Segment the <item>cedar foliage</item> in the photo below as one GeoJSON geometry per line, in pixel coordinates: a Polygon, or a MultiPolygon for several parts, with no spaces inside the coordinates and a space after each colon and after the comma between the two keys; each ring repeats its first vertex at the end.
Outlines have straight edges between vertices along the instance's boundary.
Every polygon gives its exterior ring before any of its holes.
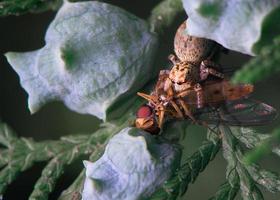
{"type": "MultiPolygon", "coordinates": [[[[216,130],[220,135],[216,135],[209,131],[207,140],[199,147],[197,151],[186,160],[183,160],[181,165],[173,176],[158,189],[150,199],[155,200],[163,199],[170,200],[176,199],[180,196],[184,195],[187,190],[190,183],[194,183],[196,179],[199,175],[215,157],[218,151],[222,150],[224,157],[227,162],[226,182],[222,183],[215,194],[209,199],[214,200],[234,199],[240,190],[243,199],[250,199],[255,200],[264,199],[259,187],[260,185],[271,192],[280,192],[280,178],[278,174],[262,168],[254,163],[263,156],[272,152],[280,157],[280,148],[278,143],[280,136],[280,128],[276,129],[272,135],[263,135],[249,128],[235,127],[220,125],[216,130]],[[244,151],[243,146],[253,150],[244,158],[244,151]]],[[[29,138],[18,137],[8,126],[3,123],[0,124],[0,143],[2,147],[0,151],[0,194],[4,193],[10,183],[15,180],[20,173],[26,170],[38,162],[43,161],[48,162],[42,172],[41,176],[37,181],[31,194],[29,200],[38,200],[48,199],[48,195],[54,190],[58,179],[63,173],[64,168],[80,158],[82,156],[87,155],[90,160],[95,160],[101,155],[108,140],[114,134],[123,127],[127,126],[131,119],[131,115],[126,115],[120,122],[113,125],[106,124],[96,132],[88,135],[65,136],[57,140],[50,140],[41,142],[37,142],[29,138]]],[[[235,73],[232,79],[235,82],[246,82],[254,83],[265,79],[279,72],[280,54],[280,37],[276,37],[271,45],[263,47],[260,51],[260,55],[250,60],[242,69],[235,73]]],[[[178,15],[184,11],[180,0],[164,0],[154,8],[148,21],[151,26],[151,30],[161,35],[171,26],[178,15]]],[[[40,12],[45,10],[58,8],[61,3],[61,0],[0,0],[0,16],[17,15],[29,12],[40,12]]],[[[84,173],[84,169],[71,186],[62,193],[59,199],[81,199],[80,192],[82,188],[84,173]]]]}

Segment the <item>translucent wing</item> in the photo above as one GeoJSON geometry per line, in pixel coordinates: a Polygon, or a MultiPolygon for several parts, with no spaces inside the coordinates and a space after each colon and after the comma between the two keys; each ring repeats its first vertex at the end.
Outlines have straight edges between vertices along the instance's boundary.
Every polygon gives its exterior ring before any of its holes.
{"type": "Polygon", "coordinates": [[[254,100],[244,98],[239,100],[233,101],[228,101],[216,109],[208,107],[204,109],[197,113],[197,118],[200,120],[206,121],[209,123],[224,123],[229,125],[238,126],[251,126],[264,125],[273,121],[277,117],[277,113],[276,109],[264,103],[254,100]]]}

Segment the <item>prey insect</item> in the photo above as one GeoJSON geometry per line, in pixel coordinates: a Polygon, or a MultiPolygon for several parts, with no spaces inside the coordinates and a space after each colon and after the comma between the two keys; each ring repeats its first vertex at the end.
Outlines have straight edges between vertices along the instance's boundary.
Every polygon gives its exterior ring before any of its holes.
{"type": "Polygon", "coordinates": [[[195,123],[203,125],[207,123],[221,122],[230,124],[231,125],[256,125],[273,120],[276,115],[275,109],[265,104],[247,99],[246,97],[253,92],[253,86],[249,84],[232,85],[229,81],[225,80],[206,81],[202,86],[201,94],[197,95],[196,87],[189,88],[187,95],[179,93],[171,97],[164,91],[164,83],[168,78],[168,73],[165,71],[161,71],[158,81],[155,88],[151,94],[138,93],[138,95],[148,100],[148,103],[140,108],[137,113],[137,118],[135,122],[136,127],[143,129],[152,133],[158,133],[163,124],[165,119],[190,119],[195,123]],[[216,115],[217,111],[222,107],[226,107],[228,112],[221,118],[216,115]],[[249,115],[243,114],[247,112],[251,114],[249,115]]]}

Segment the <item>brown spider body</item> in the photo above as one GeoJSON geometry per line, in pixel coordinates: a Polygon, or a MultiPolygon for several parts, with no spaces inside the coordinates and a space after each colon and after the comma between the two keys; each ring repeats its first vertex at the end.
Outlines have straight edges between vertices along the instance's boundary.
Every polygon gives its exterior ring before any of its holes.
{"type": "Polygon", "coordinates": [[[186,21],[178,28],[174,41],[174,50],[177,55],[170,55],[169,58],[172,62],[173,66],[169,73],[169,80],[166,81],[165,90],[171,97],[175,93],[179,93],[184,91],[196,85],[197,89],[198,93],[200,88],[199,83],[206,80],[210,75],[219,79],[223,79],[224,75],[218,71],[221,70],[219,66],[210,60],[213,56],[216,49],[218,45],[213,41],[203,38],[194,37],[186,34],[185,32],[187,24],[186,21]]]}
{"type": "Polygon", "coordinates": [[[174,40],[174,49],[175,53],[180,61],[184,61],[198,65],[204,60],[205,60],[212,54],[214,49],[217,47],[217,43],[214,42],[214,41],[203,38],[195,37],[186,34],[187,23],[186,19],[180,26],[177,30],[174,40]]]}

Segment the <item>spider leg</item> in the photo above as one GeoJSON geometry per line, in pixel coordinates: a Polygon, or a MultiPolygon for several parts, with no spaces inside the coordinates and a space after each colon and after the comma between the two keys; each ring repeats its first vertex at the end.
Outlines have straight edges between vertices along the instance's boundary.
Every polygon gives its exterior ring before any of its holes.
{"type": "Polygon", "coordinates": [[[176,103],[172,100],[170,100],[170,102],[173,107],[176,111],[178,115],[179,118],[184,118],[184,116],[182,112],[176,103]]]}
{"type": "Polygon", "coordinates": [[[202,61],[200,67],[200,77],[201,81],[206,80],[210,74],[211,75],[214,76],[218,78],[224,79],[225,75],[224,77],[224,74],[218,71],[213,68],[209,67],[205,64],[205,61],[202,61]]]}
{"type": "Polygon", "coordinates": [[[196,93],[197,97],[197,108],[202,108],[204,104],[204,97],[201,85],[199,83],[195,85],[194,89],[196,93]]]}
{"type": "Polygon", "coordinates": [[[172,83],[170,79],[168,77],[165,82],[164,89],[166,91],[167,95],[169,98],[174,96],[174,92],[172,87],[172,83]]]}
{"type": "Polygon", "coordinates": [[[189,93],[190,95],[191,90],[184,90],[176,94],[177,99],[178,98],[182,98],[188,95],[189,93]]]}
{"type": "Polygon", "coordinates": [[[210,127],[207,122],[203,121],[199,121],[198,124],[203,126],[211,131],[211,133],[215,133],[216,135],[220,136],[220,132],[216,130],[215,131],[215,127],[213,128],[210,127]]]}
{"type": "Polygon", "coordinates": [[[191,110],[190,110],[188,105],[186,104],[187,103],[182,100],[183,99],[178,99],[178,100],[184,111],[185,115],[189,117],[192,121],[196,123],[196,120],[192,114],[191,110]]]}
{"type": "Polygon", "coordinates": [[[172,65],[176,65],[179,61],[180,62],[178,58],[173,54],[170,54],[168,57],[168,59],[174,64],[172,65]]]}
{"type": "Polygon", "coordinates": [[[208,122],[202,121],[197,121],[192,114],[189,108],[188,109],[188,105],[181,99],[179,99],[179,102],[183,108],[185,113],[194,123],[195,124],[201,125],[208,129],[212,132],[218,135],[219,135],[218,132],[214,129],[216,128],[212,128],[206,123],[208,122]]]}

